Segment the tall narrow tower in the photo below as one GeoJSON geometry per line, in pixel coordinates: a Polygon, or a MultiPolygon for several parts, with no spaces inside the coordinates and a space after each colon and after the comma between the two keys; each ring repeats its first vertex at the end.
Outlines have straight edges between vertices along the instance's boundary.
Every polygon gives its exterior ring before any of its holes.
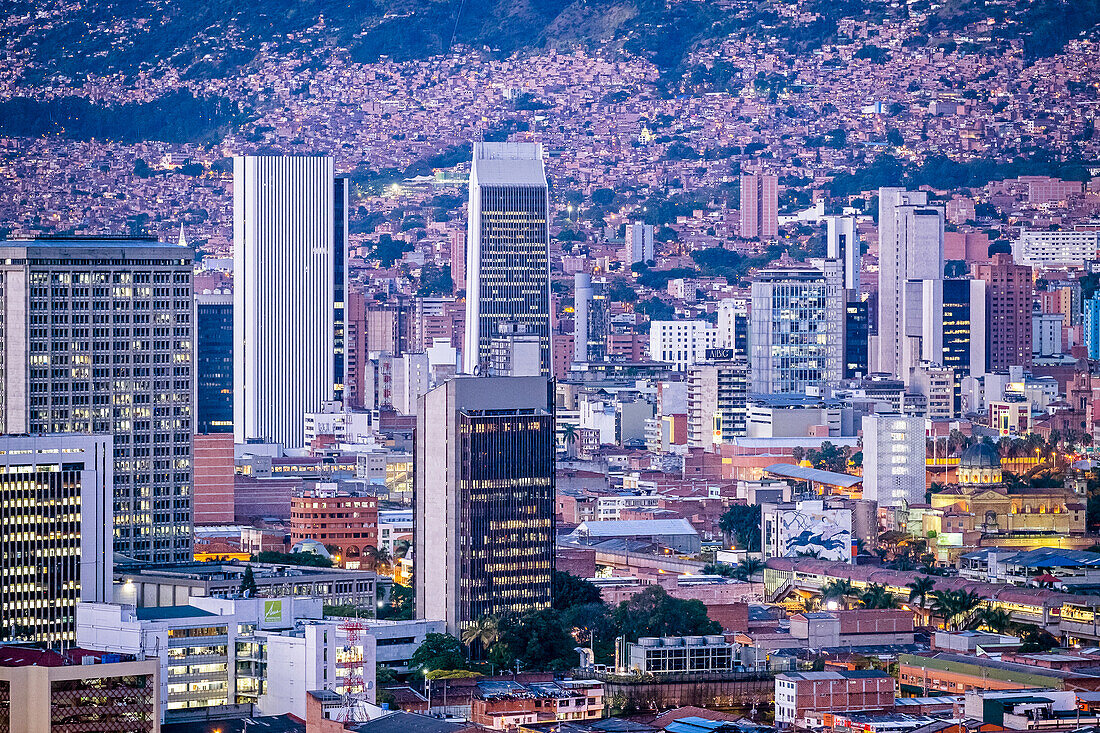
{"type": "Polygon", "coordinates": [[[550,319],[548,186],[543,164],[541,143],[495,143],[479,142],[474,144],[470,185],[466,269],[466,315],[464,373],[486,373],[491,357],[491,345],[494,338],[506,333],[521,333],[539,336],[542,375],[552,375],[550,319]]]}
{"type": "Polygon", "coordinates": [[[321,410],[322,403],[343,397],[344,361],[344,294],[347,218],[346,179],[334,178],[332,157],[245,156],[234,159],[234,434],[236,443],[252,439],[272,440],[290,448],[301,447],[305,442],[304,414],[321,410]]]}

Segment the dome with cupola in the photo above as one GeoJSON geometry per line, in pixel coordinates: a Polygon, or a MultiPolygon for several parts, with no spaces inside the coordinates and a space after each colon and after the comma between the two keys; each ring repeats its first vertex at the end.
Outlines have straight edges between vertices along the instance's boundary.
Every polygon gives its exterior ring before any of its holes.
{"type": "Polygon", "coordinates": [[[1000,483],[1002,479],[1001,460],[996,447],[984,442],[978,442],[965,449],[960,457],[956,472],[956,482],[963,485],[987,485],[1000,483]]]}

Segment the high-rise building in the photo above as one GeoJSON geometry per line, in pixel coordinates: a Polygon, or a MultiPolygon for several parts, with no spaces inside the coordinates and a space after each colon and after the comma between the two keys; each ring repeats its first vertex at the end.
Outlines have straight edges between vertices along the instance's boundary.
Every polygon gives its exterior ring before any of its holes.
{"type": "MultiPolygon", "coordinates": [[[[954,370],[958,379],[968,375],[979,376],[986,372],[986,283],[982,280],[961,278],[942,280],[942,305],[939,310],[939,317],[942,324],[942,350],[940,359],[928,359],[954,370]]],[[[927,318],[934,318],[937,314],[930,312],[927,318]]]]}
{"type": "Polygon", "coordinates": [[[724,443],[732,443],[735,438],[746,434],[747,398],[749,383],[749,367],[747,359],[735,353],[733,349],[716,349],[708,352],[708,362],[689,367],[687,390],[687,412],[688,446],[708,449],[724,443]]]}
{"type": "Polygon", "coordinates": [[[203,434],[233,432],[233,298],[231,293],[195,293],[195,385],[196,433],[203,434]]]}
{"type": "Polygon", "coordinates": [[[6,641],[54,644],[75,640],[75,609],[78,602],[106,602],[112,598],[113,565],[111,493],[114,456],[109,435],[54,435],[0,436],[0,510],[4,519],[0,526],[0,545],[5,573],[0,577],[0,625],[7,633],[6,641]]]}
{"type": "Polygon", "coordinates": [[[410,350],[413,331],[413,304],[404,297],[398,296],[384,302],[369,301],[365,307],[365,343],[367,352],[385,353],[399,356],[410,350]]]}
{"type": "Polygon", "coordinates": [[[347,291],[345,338],[345,373],[344,396],[345,403],[350,407],[359,408],[364,407],[365,373],[368,354],[366,327],[366,295],[361,289],[350,286],[347,291]]]}
{"type": "Polygon", "coordinates": [[[235,498],[234,491],[235,461],[233,435],[229,433],[213,433],[194,435],[193,500],[195,525],[231,524],[235,519],[235,498]]]}
{"type": "Polygon", "coordinates": [[[778,179],[776,175],[762,174],[743,174],[740,179],[740,237],[761,240],[777,237],[778,233],[778,179]]]}
{"type": "Polygon", "coordinates": [[[1094,296],[1083,300],[1083,341],[1089,359],[1100,359],[1100,297],[1094,296]]]}
{"type": "Polygon", "coordinates": [[[486,373],[490,361],[492,339],[500,335],[503,327],[517,325],[525,327],[525,333],[539,335],[541,347],[541,367],[543,375],[551,376],[553,366],[550,318],[548,185],[544,169],[541,144],[477,142],[474,146],[469,191],[465,346],[463,356],[465,373],[486,373]]]}
{"type": "Polygon", "coordinates": [[[860,298],[849,298],[845,304],[844,327],[844,364],[843,371],[845,379],[865,377],[868,373],[869,357],[869,309],[867,300],[860,298]]]}
{"type": "Polygon", "coordinates": [[[234,435],[237,443],[257,438],[297,449],[304,444],[304,413],[319,409],[323,402],[343,398],[345,363],[345,270],[348,192],[346,179],[334,177],[332,157],[248,156],[234,158],[234,435]]]}
{"type": "Polygon", "coordinates": [[[744,303],[738,303],[735,299],[727,298],[718,302],[717,311],[717,338],[716,347],[726,349],[732,349],[737,356],[748,358],[749,354],[748,347],[749,319],[747,308],[744,303]]]}
{"type": "Polygon", "coordinates": [[[607,295],[607,286],[605,281],[593,281],[590,274],[579,272],[574,275],[575,280],[574,313],[574,363],[603,362],[607,354],[607,340],[610,329],[609,301],[607,295]]]}
{"type": "Polygon", "coordinates": [[[876,414],[862,417],[863,443],[863,455],[864,499],[878,502],[878,507],[893,507],[905,504],[923,503],[925,499],[925,481],[926,441],[925,418],[896,414],[876,414]]]}
{"type": "Polygon", "coordinates": [[[415,464],[414,576],[417,618],[445,619],[448,631],[455,633],[482,616],[526,612],[550,607],[554,548],[554,443],[553,396],[544,377],[458,377],[422,396],[417,413],[415,464]]]}
{"type": "Polygon", "coordinates": [[[627,267],[635,263],[653,261],[655,257],[654,240],[654,226],[641,221],[625,224],[625,241],[622,260],[627,267]]]}
{"type": "Polygon", "coordinates": [[[0,433],[113,433],[114,529],[115,551],[138,561],[164,562],[192,559],[191,463],[194,416],[192,250],[146,238],[57,238],[0,242],[0,311],[3,384],[0,393],[0,433]]]}
{"type": "Polygon", "coordinates": [[[860,288],[861,248],[855,217],[851,216],[831,216],[826,218],[827,224],[827,258],[839,260],[842,264],[844,280],[844,288],[857,294],[860,288]]]}
{"type": "Polygon", "coordinates": [[[844,310],[842,281],[839,261],[824,260],[824,270],[808,267],[783,269],[777,268],[760,271],[752,282],[752,300],[750,333],[751,391],[759,394],[805,393],[807,388],[839,383],[843,374],[844,350],[844,310]]]}
{"type": "Polygon", "coordinates": [[[920,281],[943,279],[943,243],[944,215],[942,207],[927,206],[927,192],[913,192],[898,188],[880,188],[879,193],[879,274],[877,335],[872,342],[873,371],[892,374],[907,381],[910,368],[919,364],[920,345],[911,340],[921,338],[923,304],[920,299],[923,292],[920,281]]]}
{"type": "Polygon", "coordinates": [[[989,263],[979,263],[975,269],[976,276],[986,283],[988,350],[989,370],[999,370],[1014,366],[1030,366],[1032,357],[1032,318],[1034,291],[1031,267],[1014,264],[1011,254],[1003,253],[993,254],[989,263]]]}

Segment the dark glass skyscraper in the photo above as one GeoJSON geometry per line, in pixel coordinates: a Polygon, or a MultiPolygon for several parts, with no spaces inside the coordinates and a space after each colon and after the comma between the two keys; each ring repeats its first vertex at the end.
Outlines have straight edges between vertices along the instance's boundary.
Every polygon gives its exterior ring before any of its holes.
{"type": "Polygon", "coordinates": [[[869,372],[868,362],[869,356],[869,340],[868,329],[869,309],[866,301],[856,299],[848,301],[845,305],[845,337],[844,347],[845,353],[844,378],[848,379],[866,376],[869,372]]]}
{"type": "Polygon", "coordinates": [[[416,587],[417,618],[446,619],[448,631],[455,633],[482,616],[526,612],[550,607],[554,544],[554,446],[553,401],[544,377],[459,377],[421,396],[417,417],[415,472],[414,576],[416,587]]]}
{"type": "Polygon", "coordinates": [[[233,404],[233,310],[232,294],[204,293],[195,295],[196,365],[196,433],[203,434],[232,432],[233,404]]]}

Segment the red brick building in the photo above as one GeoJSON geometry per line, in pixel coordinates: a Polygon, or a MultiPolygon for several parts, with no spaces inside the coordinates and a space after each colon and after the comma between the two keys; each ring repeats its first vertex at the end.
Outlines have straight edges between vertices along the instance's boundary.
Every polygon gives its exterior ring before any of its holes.
{"type": "Polygon", "coordinates": [[[316,540],[327,547],[335,547],[341,558],[341,564],[348,569],[359,569],[365,550],[378,547],[378,517],[377,498],[369,496],[354,496],[318,490],[313,492],[306,492],[291,499],[291,542],[295,543],[308,539],[316,540]]]}
{"type": "Polygon", "coordinates": [[[835,713],[886,711],[894,709],[895,691],[895,679],[879,670],[849,671],[836,671],[806,672],[790,672],[777,675],[775,682],[775,721],[777,725],[794,724],[804,719],[808,713],[826,711],[835,713]]]}
{"type": "Polygon", "coordinates": [[[1001,252],[993,255],[990,263],[980,263],[975,268],[976,276],[986,282],[988,349],[990,370],[1004,369],[1013,366],[1029,366],[1032,358],[1032,317],[1034,293],[1031,267],[1016,265],[1011,255],[1001,252]]]}
{"type": "Polygon", "coordinates": [[[232,523],[235,517],[234,492],[234,446],[232,433],[194,434],[193,453],[193,495],[194,523],[198,525],[232,523]]]}

